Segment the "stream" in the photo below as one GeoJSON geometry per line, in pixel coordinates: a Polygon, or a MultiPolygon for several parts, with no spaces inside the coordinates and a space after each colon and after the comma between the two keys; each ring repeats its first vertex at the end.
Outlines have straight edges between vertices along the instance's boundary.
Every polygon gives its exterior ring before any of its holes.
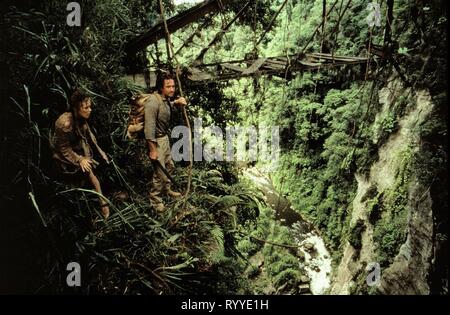
{"type": "Polygon", "coordinates": [[[268,175],[257,168],[253,167],[244,170],[244,176],[252,181],[262,193],[267,204],[275,210],[276,214],[276,219],[282,224],[290,228],[292,234],[305,258],[302,262],[299,258],[299,265],[300,269],[304,269],[310,279],[310,290],[313,295],[323,295],[330,286],[331,270],[331,257],[322,238],[313,225],[303,219],[301,215],[293,209],[289,200],[279,195],[268,175]]]}

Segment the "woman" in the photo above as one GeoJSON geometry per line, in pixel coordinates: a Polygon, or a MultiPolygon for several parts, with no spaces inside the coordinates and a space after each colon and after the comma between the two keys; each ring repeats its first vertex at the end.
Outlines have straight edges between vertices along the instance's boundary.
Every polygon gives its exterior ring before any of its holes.
{"type": "MultiPolygon", "coordinates": [[[[55,122],[55,133],[53,139],[53,156],[57,163],[60,172],[66,179],[70,178],[84,182],[85,179],[92,185],[96,192],[102,194],[100,183],[98,179],[94,173],[94,169],[99,163],[93,159],[93,149],[95,149],[106,163],[110,163],[105,153],[98,145],[95,137],[89,127],[87,120],[89,119],[92,109],[92,103],[90,97],[78,90],[71,95],[70,106],[70,111],[62,114],[55,122]]],[[[100,198],[101,210],[105,219],[109,218],[109,208],[104,199],[100,198]]]]}

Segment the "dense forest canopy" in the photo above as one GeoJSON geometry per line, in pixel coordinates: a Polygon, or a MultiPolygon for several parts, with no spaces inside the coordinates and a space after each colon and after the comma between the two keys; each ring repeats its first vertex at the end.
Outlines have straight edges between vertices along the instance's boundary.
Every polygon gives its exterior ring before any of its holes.
{"type": "MultiPolygon", "coordinates": [[[[82,9],[81,26],[67,26],[67,1],[2,1],[1,98],[1,242],[3,257],[0,292],[108,294],[299,294],[309,280],[291,228],[277,219],[277,213],[250,179],[242,175],[253,166],[269,176],[279,194],[287,198],[297,213],[317,230],[329,250],[332,262],[331,285],[324,293],[333,293],[344,273],[352,274],[347,294],[448,293],[447,131],[447,111],[446,6],[444,1],[380,0],[379,23],[368,24],[369,1],[252,0],[243,11],[244,1],[231,1],[220,10],[204,16],[169,35],[177,55],[169,59],[165,37],[135,53],[127,52],[128,43],[162,21],[159,1],[135,0],[78,1],[82,9]],[[284,71],[280,75],[255,73],[245,78],[197,83],[182,75],[181,87],[189,102],[187,113],[192,126],[199,117],[205,126],[279,126],[280,154],[275,168],[272,162],[195,161],[190,177],[188,162],[177,162],[175,176],[179,190],[191,185],[188,198],[168,203],[168,212],[156,213],[147,197],[149,178],[154,170],[147,162],[144,144],[126,139],[130,96],[148,90],[129,79],[130,75],[165,69],[171,71],[195,67],[195,59],[202,54],[202,64],[284,56],[290,65],[305,53],[325,53],[337,56],[369,58],[367,63],[320,68],[310,71],[284,71]],[[94,194],[90,188],[69,187],[54,177],[50,141],[56,118],[69,108],[70,93],[76,86],[93,97],[93,116],[90,123],[112,163],[100,166],[98,173],[111,206],[111,218],[91,223],[98,214],[94,194]],[[434,257],[431,266],[423,266],[427,284],[412,278],[411,292],[366,286],[365,264],[374,260],[385,270],[393,271],[402,248],[411,243],[412,256],[434,257]],[[83,286],[74,288],[66,286],[67,262],[76,261],[83,266],[83,286]],[[411,238],[415,230],[429,223],[430,238],[427,254],[411,238]],[[425,208],[416,195],[428,197],[431,219],[415,222],[415,212],[425,208]],[[205,53],[201,52],[239,12],[240,16],[205,53]],[[346,255],[351,255],[355,267],[341,272],[346,255]],[[383,186],[375,173],[393,180],[383,186]],[[428,107],[421,108],[423,98],[429,99],[428,107]]],[[[164,0],[165,20],[194,7],[195,3],[164,0]]],[[[411,261],[410,270],[418,267],[411,261]]]]}

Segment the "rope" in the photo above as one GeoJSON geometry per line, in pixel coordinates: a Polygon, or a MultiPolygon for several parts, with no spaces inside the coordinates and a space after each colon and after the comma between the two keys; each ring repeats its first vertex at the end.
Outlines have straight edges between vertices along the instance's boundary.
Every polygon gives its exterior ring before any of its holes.
{"type": "MultiPolygon", "coordinates": [[[[350,145],[350,142],[353,138],[358,136],[360,131],[362,130],[366,123],[368,114],[372,101],[373,94],[375,85],[378,79],[380,73],[378,70],[378,63],[375,72],[377,73],[372,85],[369,97],[368,106],[364,115],[363,121],[361,127],[357,131],[355,122],[353,122],[353,130],[351,135],[349,139],[348,145],[350,145]]],[[[370,59],[372,42],[372,38],[373,26],[369,31],[369,42],[367,56],[366,70],[363,84],[360,90],[360,103],[358,109],[362,105],[363,97],[364,93],[362,93],[367,81],[368,76],[368,72],[370,64],[370,59]]],[[[387,19],[386,27],[390,26],[390,21],[389,15],[387,19]]],[[[352,150],[352,158],[355,151],[356,147],[352,150]]],[[[390,1],[388,0],[388,12],[389,10],[390,1]]],[[[402,77],[401,73],[398,74],[402,77]]],[[[367,139],[364,141],[367,142],[367,139]]],[[[395,62],[394,65],[395,68],[395,62]]]]}
{"type": "Polygon", "coordinates": [[[256,0],[254,4],[253,13],[254,11],[253,18],[252,30],[253,32],[252,36],[253,48],[253,52],[252,56],[256,59],[258,55],[258,51],[257,47],[258,43],[256,42],[256,38],[257,20],[257,16],[258,0],[256,0]]]}
{"type": "MultiPolygon", "coordinates": [[[[309,45],[313,39],[315,35],[320,28],[324,22],[324,19],[322,19],[322,21],[317,27],[311,36],[308,40],[301,52],[300,51],[297,57],[298,60],[301,56],[302,56],[309,45]]],[[[329,16],[338,2],[340,0],[336,0],[328,12],[326,16],[327,17],[329,16]]]]}
{"type": "MultiPolygon", "coordinates": [[[[222,4],[222,0],[218,0],[218,1],[220,12],[221,19],[222,23],[222,27],[224,27],[224,25],[228,24],[228,20],[226,15],[225,12],[225,7],[223,3],[222,4]]],[[[225,40],[230,47],[232,46],[230,42],[229,38],[226,33],[225,36],[224,34],[225,40]]]]}
{"type": "Polygon", "coordinates": [[[205,28],[206,26],[211,20],[215,13],[214,11],[210,17],[206,18],[204,22],[201,24],[199,24],[199,25],[192,35],[189,36],[180,47],[174,54],[174,56],[178,55],[181,51],[184,48],[190,44],[191,44],[194,38],[198,33],[199,32],[205,28]]]}
{"type": "Polygon", "coordinates": [[[392,0],[387,0],[387,13],[385,30],[384,43],[384,45],[385,47],[390,44],[391,40],[391,29],[392,25],[391,25],[393,18],[393,7],[394,1],[392,0]]]}
{"type": "MultiPolygon", "coordinates": [[[[323,46],[325,37],[325,33],[327,18],[326,1],[327,0],[323,0],[322,17],[323,21],[322,26],[322,34],[321,43],[320,52],[323,53],[323,46]]],[[[319,69],[320,71],[320,68],[319,69]]]]}
{"type": "MultiPolygon", "coordinates": [[[[340,6],[338,13],[338,19],[335,26],[332,31],[331,33],[335,34],[333,45],[331,52],[332,62],[335,63],[334,57],[334,53],[335,43],[337,40],[340,22],[346,11],[349,7],[352,0],[348,1],[345,7],[342,12],[342,8],[344,0],[342,0],[340,6]]],[[[323,3],[323,15],[322,32],[322,36],[320,52],[322,53],[323,51],[323,46],[325,35],[325,27],[327,19],[328,14],[325,14],[326,10],[326,0],[324,0],[323,3]]],[[[319,65],[318,72],[319,74],[321,69],[321,65],[319,65]]],[[[317,85],[315,85],[314,92],[315,95],[316,91],[317,85]]]]}
{"type": "Polygon", "coordinates": [[[334,63],[334,51],[336,47],[339,30],[340,23],[343,17],[351,2],[351,0],[348,1],[344,9],[342,11],[342,8],[344,0],[342,0],[340,6],[338,16],[338,20],[334,29],[334,30],[331,32],[335,34],[333,42],[333,46],[331,52],[333,60],[334,63]]]}
{"type": "Polygon", "coordinates": [[[364,83],[364,85],[367,80],[368,73],[370,65],[371,45],[372,47],[372,35],[373,27],[372,27],[369,32],[369,40],[367,56],[366,70],[365,74],[364,83]]]}
{"type": "Polygon", "coordinates": [[[222,0],[218,0],[217,2],[218,2],[220,10],[223,11],[224,10],[224,6],[222,2],[222,0]]]}
{"type": "MultiPolygon", "coordinates": [[[[286,33],[288,25],[287,22],[283,31],[284,46],[283,50],[287,53],[286,54],[288,65],[285,70],[284,80],[286,81],[289,72],[290,64],[290,60],[289,55],[286,50],[286,41],[287,41],[286,37],[286,33]]],[[[283,87],[282,95],[283,103],[283,108],[286,108],[287,97],[286,96],[286,83],[285,83],[283,87]]],[[[281,195],[285,179],[283,175],[280,181],[280,189],[279,191],[281,195]]],[[[279,206],[281,198],[280,197],[277,199],[277,203],[275,208],[279,208],[279,206]]],[[[281,170],[283,170],[285,165],[286,159],[282,162],[281,170]]]]}
{"type": "Polygon", "coordinates": [[[248,1],[244,6],[229,23],[222,28],[215,36],[208,45],[208,46],[203,49],[195,59],[196,62],[200,62],[203,58],[206,53],[217,41],[221,39],[221,38],[229,28],[238,18],[244,11],[249,5],[252,1],[248,1]]]}
{"type": "MultiPolygon", "coordinates": [[[[372,103],[372,99],[375,87],[378,77],[380,73],[378,70],[378,63],[375,70],[376,76],[372,84],[369,97],[367,108],[360,128],[356,130],[356,125],[353,120],[353,128],[352,133],[348,141],[348,146],[350,146],[350,143],[353,139],[358,137],[360,132],[361,132],[366,124],[368,118],[368,114],[372,103]]],[[[363,84],[360,90],[360,102],[358,106],[358,110],[361,106],[363,101],[363,94],[364,96],[363,90],[367,82],[369,68],[370,64],[371,46],[372,39],[373,25],[369,32],[369,42],[367,55],[367,59],[365,75],[363,84]]],[[[350,156],[350,160],[352,160],[357,147],[355,146],[352,151],[350,156]]],[[[366,138],[364,142],[366,144],[368,139],[366,138]]]]}
{"type": "MultiPolygon", "coordinates": [[[[176,70],[175,72],[178,85],[180,92],[181,97],[184,97],[183,89],[182,88],[181,81],[179,77],[180,70],[180,66],[176,56],[173,55],[173,46],[171,42],[170,35],[165,17],[164,8],[162,0],[159,0],[159,3],[161,15],[164,25],[166,38],[166,42],[168,49],[169,54],[168,57],[170,63],[172,58],[175,60],[176,66],[176,70]]],[[[189,159],[188,176],[188,180],[185,195],[184,194],[183,208],[185,208],[188,197],[190,190],[191,185],[193,160],[192,157],[192,134],[191,127],[185,106],[182,106],[183,114],[185,122],[189,131],[188,135],[189,149],[189,159]]]]}
{"type": "Polygon", "coordinates": [[[265,30],[256,44],[257,45],[259,45],[264,38],[266,34],[270,31],[276,19],[286,4],[287,4],[288,0],[285,0],[284,2],[278,10],[274,15],[269,23],[268,27],[265,30]]]}
{"type": "MultiPolygon", "coordinates": [[[[323,53],[323,47],[325,36],[325,32],[327,19],[326,0],[323,0],[322,17],[323,21],[322,26],[322,35],[320,49],[320,53],[323,53]]],[[[319,63],[319,66],[317,70],[317,74],[320,74],[321,70],[321,63],[319,63]]],[[[317,88],[317,84],[315,84],[314,87],[314,94],[316,94],[317,88]]],[[[312,117],[312,115],[311,114],[310,117],[310,121],[312,117]]]]}

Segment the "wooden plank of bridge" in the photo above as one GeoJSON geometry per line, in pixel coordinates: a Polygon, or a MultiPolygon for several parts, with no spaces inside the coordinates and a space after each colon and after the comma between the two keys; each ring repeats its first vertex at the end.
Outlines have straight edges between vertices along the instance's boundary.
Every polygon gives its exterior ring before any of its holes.
{"type": "Polygon", "coordinates": [[[286,65],[285,64],[273,63],[266,61],[266,63],[260,68],[264,69],[275,70],[279,70],[281,71],[285,69],[286,67],[286,65]]]}
{"type": "Polygon", "coordinates": [[[189,71],[188,78],[193,81],[205,81],[210,80],[213,78],[212,75],[206,72],[204,72],[196,68],[195,68],[192,67],[187,70],[189,71]]]}
{"type": "Polygon", "coordinates": [[[251,74],[255,72],[264,64],[267,59],[268,58],[260,58],[253,62],[253,63],[251,66],[243,71],[242,74],[247,75],[251,74]]]}
{"type": "Polygon", "coordinates": [[[286,66],[287,62],[287,61],[284,57],[284,60],[280,60],[280,58],[270,58],[270,63],[275,64],[282,65],[283,67],[286,66]]]}
{"type": "Polygon", "coordinates": [[[219,65],[227,69],[235,71],[241,73],[246,69],[243,68],[232,64],[226,63],[221,64],[219,65]]]}
{"type": "Polygon", "coordinates": [[[281,68],[285,68],[286,64],[286,62],[283,62],[272,58],[268,58],[264,66],[271,66],[281,68]]]}
{"type": "Polygon", "coordinates": [[[300,60],[302,61],[299,61],[300,64],[304,66],[313,68],[314,67],[318,67],[322,65],[321,63],[307,62],[309,61],[300,60]]]}
{"type": "Polygon", "coordinates": [[[311,54],[306,54],[306,56],[315,59],[335,60],[344,61],[365,61],[368,59],[364,57],[348,56],[337,56],[339,55],[332,56],[331,54],[325,53],[309,53],[311,54]]]}

